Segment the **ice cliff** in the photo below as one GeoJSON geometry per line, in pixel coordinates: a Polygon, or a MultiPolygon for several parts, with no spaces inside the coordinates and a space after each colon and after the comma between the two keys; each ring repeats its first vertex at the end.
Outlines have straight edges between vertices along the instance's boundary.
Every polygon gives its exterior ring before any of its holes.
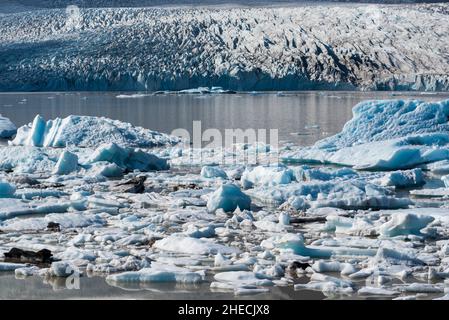
{"type": "Polygon", "coordinates": [[[381,5],[320,5],[259,8],[81,8],[80,15],[75,19],[66,13],[64,8],[0,14],[0,90],[178,90],[203,86],[220,86],[226,89],[239,90],[349,89],[394,90],[449,90],[449,65],[447,57],[447,44],[449,40],[449,4],[381,5]]]}

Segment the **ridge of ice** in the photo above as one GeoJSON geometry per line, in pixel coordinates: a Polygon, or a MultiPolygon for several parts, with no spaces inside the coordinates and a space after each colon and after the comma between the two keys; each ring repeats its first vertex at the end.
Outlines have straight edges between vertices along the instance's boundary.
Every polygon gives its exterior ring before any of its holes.
{"type": "Polygon", "coordinates": [[[44,147],[64,147],[68,146],[89,147],[96,147],[101,144],[113,142],[124,146],[148,148],[158,146],[174,144],[178,142],[178,138],[139,127],[135,127],[128,123],[122,122],[118,120],[112,120],[104,117],[84,116],[71,115],[65,118],[57,118],[46,121],[38,114],[31,123],[18,128],[16,138],[9,143],[12,145],[22,145],[44,147]]]}

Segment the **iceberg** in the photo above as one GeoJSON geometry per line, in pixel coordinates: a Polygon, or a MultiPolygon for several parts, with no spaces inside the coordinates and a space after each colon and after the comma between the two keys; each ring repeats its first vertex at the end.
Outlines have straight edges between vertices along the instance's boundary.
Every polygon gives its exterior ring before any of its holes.
{"type": "Polygon", "coordinates": [[[38,114],[30,124],[20,127],[14,140],[10,141],[10,145],[21,145],[43,147],[65,147],[69,146],[88,147],[96,147],[99,145],[113,142],[123,146],[133,147],[150,148],[158,146],[170,145],[179,142],[178,138],[139,127],[135,127],[128,123],[101,117],[71,115],[63,119],[59,118],[46,121],[38,114]]]}
{"type": "Polygon", "coordinates": [[[241,178],[242,187],[245,189],[253,188],[255,186],[273,186],[283,184],[288,184],[294,180],[295,178],[292,170],[285,168],[287,167],[281,166],[276,165],[274,166],[258,166],[254,168],[245,170],[242,175],[241,178]]]}
{"type": "Polygon", "coordinates": [[[12,123],[10,119],[2,116],[0,114],[0,138],[10,138],[14,136],[16,134],[17,130],[16,126],[12,123]]]}
{"type": "Polygon", "coordinates": [[[248,271],[230,271],[218,273],[214,275],[214,279],[219,282],[228,284],[234,287],[255,286],[269,286],[273,285],[273,282],[260,274],[248,271]]]}
{"type": "Polygon", "coordinates": [[[424,164],[449,159],[449,126],[448,122],[449,114],[449,100],[438,102],[424,102],[417,100],[383,100],[361,102],[353,108],[353,118],[347,122],[339,134],[319,141],[313,146],[286,153],[281,156],[284,162],[306,162],[329,163],[350,166],[357,169],[388,170],[408,169],[424,164]]]}
{"type": "Polygon", "coordinates": [[[239,187],[233,184],[224,184],[215,191],[210,197],[207,203],[207,208],[209,212],[214,212],[218,209],[222,209],[226,212],[232,212],[238,208],[241,210],[249,210],[251,203],[251,198],[247,195],[241,191],[239,187]]]}

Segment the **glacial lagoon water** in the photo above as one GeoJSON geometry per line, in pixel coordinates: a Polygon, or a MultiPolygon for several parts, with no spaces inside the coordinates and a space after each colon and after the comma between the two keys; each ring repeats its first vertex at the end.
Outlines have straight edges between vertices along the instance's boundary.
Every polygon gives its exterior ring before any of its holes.
{"type": "Polygon", "coordinates": [[[310,145],[322,138],[338,133],[346,122],[352,117],[352,107],[360,101],[375,99],[406,99],[441,100],[448,97],[448,93],[384,92],[314,92],[254,93],[218,94],[197,95],[193,94],[137,94],[113,92],[35,93],[0,93],[0,114],[9,118],[18,126],[31,122],[37,113],[48,120],[57,117],[65,117],[71,114],[101,116],[128,122],[135,125],[170,134],[174,129],[183,128],[191,132],[193,121],[201,121],[202,131],[211,128],[218,128],[224,136],[224,129],[278,129],[280,143],[290,142],[301,146],[310,145]]]}
{"type": "MultiPolygon", "coordinates": [[[[406,99],[439,100],[449,97],[448,93],[417,93],[403,92],[399,93],[383,92],[315,92],[261,93],[257,94],[245,93],[213,95],[188,95],[170,94],[156,95],[150,94],[132,95],[128,93],[126,98],[116,98],[121,93],[113,92],[78,92],[74,93],[0,93],[0,114],[9,118],[18,126],[29,123],[37,113],[48,119],[67,116],[71,114],[103,116],[129,122],[136,125],[167,133],[180,127],[192,131],[192,121],[201,120],[203,129],[216,128],[220,130],[241,128],[266,129],[278,129],[281,142],[290,142],[296,145],[309,145],[322,138],[339,132],[346,121],[350,120],[352,113],[352,107],[360,101],[372,99],[406,99]]],[[[223,299],[238,298],[261,299],[321,299],[326,297],[321,293],[310,291],[294,291],[292,287],[276,287],[267,294],[239,297],[235,297],[232,292],[214,292],[207,284],[196,286],[168,285],[154,285],[143,287],[111,287],[100,277],[81,277],[80,289],[68,289],[64,282],[44,281],[39,277],[31,277],[24,280],[16,279],[13,273],[1,273],[0,278],[0,299],[18,299],[22,298],[41,299],[70,298],[94,298],[163,299],[189,299],[193,297],[205,299],[223,299]]]]}

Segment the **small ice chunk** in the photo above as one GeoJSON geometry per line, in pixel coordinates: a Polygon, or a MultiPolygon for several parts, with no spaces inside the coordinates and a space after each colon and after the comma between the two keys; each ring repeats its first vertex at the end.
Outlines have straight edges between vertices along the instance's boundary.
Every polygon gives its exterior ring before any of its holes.
{"type": "Polygon", "coordinates": [[[245,189],[253,188],[255,186],[273,186],[283,184],[288,184],[294,180],[294,176],[292,170],[280,165],[276,165],[274,166],[259,166],[252,169],[246,169],[243,173],[241,179],[242,187],[245,189]]]}
{"type": "Polygon", "coordinates": [[[223,272],[215,274],[214,279],[219,282],[229,283],[237,287],[252,285],[255,286],[269,286],[273,285],[273,282],[260,274],[248,271],[231,271],[227,272],[223,272]]]}
{"type": "Polygon", "coordinates": [[[209,212],[214,212],[218,209],[222,209],[226,212],[231,212],[238,208],[241,210],[250,210],[251,201],[250,197],[241,191],[239,187],[233,184],[224,184],[215,191],[210,197],[207,203],[207,208],[209,212]]]}
{"type": "Polygon", "coordinates": [[[52,263],[50,268],[49,271],[49,275],[57,277],[68,277],[72,275],[73,274],[79,273],[79,271],[76,266],[75,267],[72,263],[65,261],[58,261],[52,263]]]}
{"type": "Polygon", "coordinates": [[[289,225],[290,223],[290,214],[287,212],[281,212],[279,215],[279,224],[282,225],[289,225]]]}
{"type": "Polygon", "coordinates": [[[0,271],[13,271],[17,269],[22,268],[28,266],[25,264],[18,263],[0,262],[0,271]]]}
{"type": "Polygon", "coordinates": [[[228,178],[226,172],[224,171],[220,168],[216,166],[204,166],[201,170],[201,171],[200,175],[205,178],[219,178],[226,179],[228,178]]]}
{"type": "Polygon", "coordinates": [[[371,287],[367,287],[364,287],[358,290],[358,294],[361,295],[366,295],[385,296],[392,296],[400,294],[400,292],[386,289],[385,288],[371,287]]]}
{"type": "Polygon", "coordinates": [[[394,186],[400,188],[406,188],[420,186],[425,183],[424,179],[424,175],[421,169],[418,168],[410,170],[398,171],[388,173],[380,180],[380,184],[384,186],[394,186]]]}

